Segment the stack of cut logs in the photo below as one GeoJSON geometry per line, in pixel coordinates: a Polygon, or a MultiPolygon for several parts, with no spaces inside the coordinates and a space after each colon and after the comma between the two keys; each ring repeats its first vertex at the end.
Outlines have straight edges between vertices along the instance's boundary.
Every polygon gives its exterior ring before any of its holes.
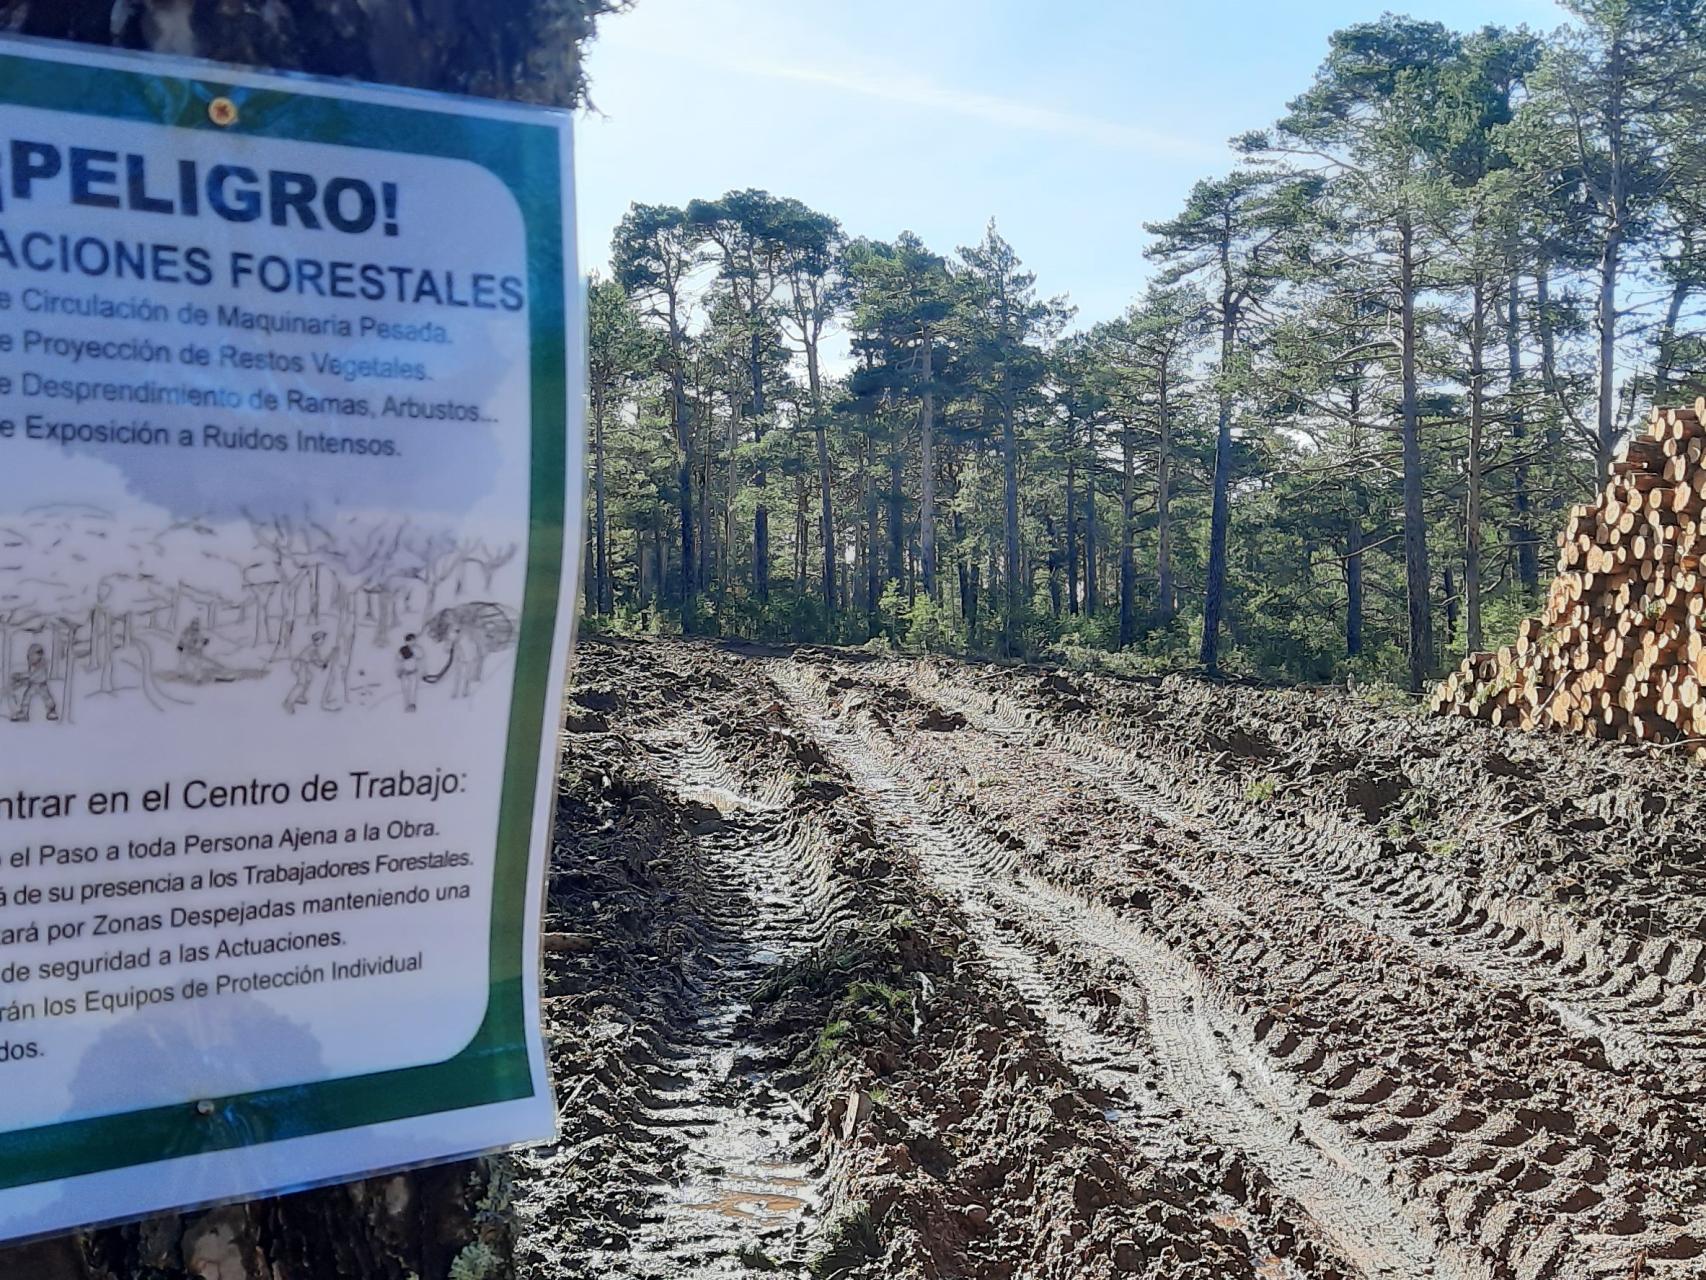
{"type": "Polygon", "coordinates": [[[1429,709],[1524,729],[1541,728],[1648,743],[1669,743],[1706,737],[1706,573],[1700,568],[1706,545],[1706,410],[1705,397],[1689,408],[1655,410],[1650,426],[1628,444],[1596,502],[1575,507],[1559,540],[1560,558],[1543,617],[1522,622],[1515,643],[1493,652],[1472,653],[1436,690],[1429,709]]]}

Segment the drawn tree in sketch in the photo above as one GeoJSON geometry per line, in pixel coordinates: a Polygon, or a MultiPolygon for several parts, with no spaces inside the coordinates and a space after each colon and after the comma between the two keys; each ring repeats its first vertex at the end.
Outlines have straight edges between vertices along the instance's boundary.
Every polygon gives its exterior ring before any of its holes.
{"type": "Polygon", "coordinates": [[[91,506],[49,506],[0,519],[0,714],[6,720],[19,711],[26,691],[37,705],[47,700],[47,680],[57,720],[68,723],[80,698],[139,695],[157,710],[194,701],[197,687],[266,679],[296,662],[316,634],[323,634],[319,706],[334,711],[355,701],[359,676],[370,694],[394,664],[400,634],[431,638],[440,648],[441,676],[455,667],[454,692],[463,697],[478,684],[486,656],[514,644],[515,609],[492,600],[500,573],[517,559],[518,549],[423,526],[407,518],[357,514],[278,514],[233,524],[188,519],[149,526],[91,506]],[[30,666],[31,646],[40,646],[41,660],[30,666]]]}

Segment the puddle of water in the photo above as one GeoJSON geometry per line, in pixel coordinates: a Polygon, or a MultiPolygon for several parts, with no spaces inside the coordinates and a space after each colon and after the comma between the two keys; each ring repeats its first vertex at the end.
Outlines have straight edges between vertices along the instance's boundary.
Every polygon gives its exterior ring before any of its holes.
{"type": "MultiPolygon", "coordinates": [[[[804,1212],[808,1202],[802,1197],[776,1192],[733,1190],[707,1200],[684,1203],[682,1207],[688,1210],[706,1212],[741,1221],[757,1221],[768,1218],[784,1218],[804,1212]]],[[[785,1180],[797,1183],[796,1179],[785,1180]]]]}
{"type": "Polygon", "coordinates": [[[758,807],[755,802],[730,789],[718,786],[689,784],[677,786],[677,793],[684,800],[703,804],[715,809],[725,817],[758,807]]]}

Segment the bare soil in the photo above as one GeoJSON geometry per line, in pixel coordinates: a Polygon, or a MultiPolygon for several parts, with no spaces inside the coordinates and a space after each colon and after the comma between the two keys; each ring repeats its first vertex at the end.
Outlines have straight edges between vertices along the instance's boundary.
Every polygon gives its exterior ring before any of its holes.
{"type": "Polygon", "coordinates": [[[682,642],[582,644],[565,739],[546,942],[546,1017],[564,1120],[560,1142],[541,1150],[0,1251],[3,1280],[183,1280],[271,1275],[264,1257],[293,1259],[273,1280],[352,1275],[387,1280],[695,1280],[769,1273],[843,1280],[1374,1280],[1703,1280],[1706,1253],[1706,772],[1662,752],[1515,734],[1316,691],[1275,691],[802,649],[682,642]]]}
{"type": "Polygon", "coordinates": [[[1706,804],[1697,767],[1623,747],[1535,738],[1368,705],[1342,693],[1274,691],[737,645],[590,642],[579,655],[551,898],[546,1007],[566,1124],[560,1145],[516,1161],[517,1269],[522,1277],[698,1277],[754,1274],[923,1278],[1270,1277],[1605,1278],[1706,1276],[1706,804]]]}

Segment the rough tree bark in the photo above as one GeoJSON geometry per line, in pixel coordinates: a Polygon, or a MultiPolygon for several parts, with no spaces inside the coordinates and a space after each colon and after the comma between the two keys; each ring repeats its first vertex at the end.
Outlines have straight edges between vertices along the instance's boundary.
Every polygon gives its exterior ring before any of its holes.
{"type": "Polygon", "coordinates": [[[1067,607],[1069,615],[1077,615],[1080,609],[1079,598],[1077,515],[1077,456],[1076,423],[1069,413],[1067,423],[1065,447],[1066,466],[1065,483],[1065,531],[1066,589],[1067,607]]]}
{"type": "Polygon", "coordinates": [[[1220,302],[1220,387],[1218,395],[1216,447],[1210,522],[1209,556],[1205,583],[1203,628],[1198,658],[1209,675],[1218,675],[1219,635],[1223,615],[1229,521],[1230,477],[1232,462],[1232,390],[1227,382],[1236,340],[1238,320],[1230,261],[1231,227],[1223,232],[1219,247],[1222,286],[1220,302]]]}
{"type": "Polygon", "coordinates": [[[920,531],[921,555],[925,594],[939,604],[940,598],[937,587],[937,556],[936,541],[934,436],[935,401],[932,362],[933,333],[927,324],[921,334],[921,381],[922,385],[920,431],[920,531]]]}
{"type": "Polygon", "coordinates": [[[1521,298],[1519,259],[1513,250],[1507,285],[1505,331],[1508,386],[1507,392],[1509,428],[1515,457],[1512,470],[1513,510],[1511,538],[1516,550],[1518,579],[1523,591],[1532,596],[1538,589],[1538,555],[1530,518],[1530,488],[1526,417],[1522,401],[1521,298]]]}
{"type": "Polygon", "coordinates": [[[1004,394],[1002,408],[1002,449],[1004,480],[1004,544],[1005,602],[1002,651],[1003,656],[1014,657],[1020,650],[1019,622],[1024,606],[1020,570],[1019,510],[1015,410],[1010,394],[1004,394]]]}
{"type": "Polygon", "coordinates": [[[1467,460],[1467,494],[1464,575],[1468,645],[1471,652],[1484,649],[1481,606],[1483,567],[1483,514],[1485,407],[1485,360],[1488,281],[1484,275],[1477,275],[1472,287],[1470,350],[1470,429],[1467,460]]]}
{"type": "MultiPolygon", "coordinates": [[[[477,5],[443,0],[270,0],[266,4],[208,0],[0,0],[0,30],[31,36],[201,57],[271,69],[295,70],[552,105],[576,105],[585,96],[580,51],[600,15],[623,7],[627,0],[485,0],[477,5]]],[[[0,1280],[409,1280],[444,1280],[461,1252],[482,1243],[498,1257],[493,1280],[511,1274],[502,1180],[485,1161],[469,1162],[70,1236],[0,1253],[0,1280]]]]}
{"type": "Polygon", "coordinates": [[[1411,693],[1420,693],[1433,667],[1433,641],[1425,519],[1417,385],[1415,301],[1416,297],[1414,228],[1407,213],[1399,218],[1400,349],[1404,534],[1403,538],[1407,590],[1409,649],[1409,681],[1411,693]]]}
{"type": "Polygon", "coordinates": [[[1092,417],[1086,424],[1085,472],[1083,497],[1085,530],[1084,535],[1084,612],[1087,617],[1095,617],[1099,608],[1097,558],[1099,549],[1096,498],[1096,422],[1092,417]]]}
{"type": "Polygon", "coordinates": [[[1135,556],[1136,529],[1135,484],[1135,463],[1136,445],[1133,424],[1128,420],[1122,423],[1121,442],[1122,465],[1121,480],[1121,503],[1122,525],[1119,578],[1119,618],[1118,647],[1123,650],[1136,641],[1136,579],[1135,556]]]}
{"type": "Polygon", "coordinates": [[[1173,445],[1173,426],[1169,403],[1169,381],[1170,371],[1168,359],[1163,355],[1159,368],[1158,389],[1158,448],[1156,460],[1157,533],[1157,617],[1161,626],[1171,625],[1176,615],[1177,606],[1173,564],[1173,532],[1171,520],[1173,445]]]}

